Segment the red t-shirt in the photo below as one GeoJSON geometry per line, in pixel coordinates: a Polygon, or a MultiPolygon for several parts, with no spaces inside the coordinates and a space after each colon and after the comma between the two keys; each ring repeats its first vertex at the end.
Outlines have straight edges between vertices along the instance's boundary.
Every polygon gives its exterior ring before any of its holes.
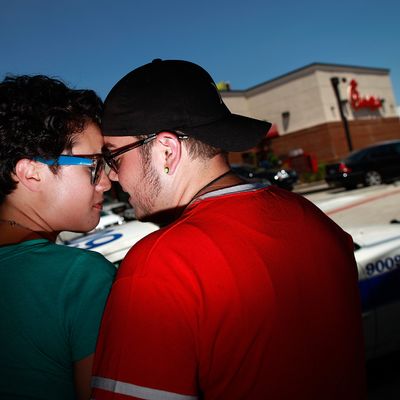
{"type": "Polygon", "coordinates": [[[356,268],[351,237],[307,200],[295,194],[271,187],[210,197],[193,203],[176,222],[146,237],[133,247],[121,265],[104,314],[95,360],[93,384],[93,399],[168,399],[172,400],[213,399],[365,399],[364,353],[361,322],[361,312],[356,268]]]}

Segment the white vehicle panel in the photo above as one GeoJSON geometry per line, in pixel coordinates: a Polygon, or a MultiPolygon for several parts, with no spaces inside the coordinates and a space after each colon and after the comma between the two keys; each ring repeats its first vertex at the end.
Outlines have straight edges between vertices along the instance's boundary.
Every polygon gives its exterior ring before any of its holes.
{"type": "Polygon", "coordinates": [[[357,263],[359,278],[359,286],[362,305],[365,343],[367,359],[393,351],[400,350],[400,224],[388,224],[384,225],[368,226],[347,229],[347,233],[351,234],[356,245],[355,256],[357,263]]]}
{"type": "Polygon", "coordinates": [[[131,247],[142,238],[159,229],[157,225],[149,222],[145,223],[134,220],[121,225],[115,226],[73,239],[63,243],[69,246],[95,251],[101,253],[110,261],[117,264],[121,261],[131,247]]]}

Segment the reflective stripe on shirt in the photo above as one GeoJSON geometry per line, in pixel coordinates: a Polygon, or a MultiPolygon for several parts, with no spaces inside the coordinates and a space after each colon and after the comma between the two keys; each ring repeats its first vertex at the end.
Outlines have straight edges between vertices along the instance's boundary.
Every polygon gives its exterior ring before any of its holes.
{"type": "Polygon", "coordinates": [[[246,184],[241,184],[212,191],[204,194],[195,199],[196,200],[206,199],[219,196],[230,194],[245,192],[253,191],[257,190],[271,186],[271,184],[257,183],[244,183],[246,184]]]}
{"type": "Polygon", "coordinates": [[[98,377],[92,377],[92,387],[115,393],[147,400],[196,400],[199,398],[196,396],[184,395],[171,392],[143,387],[132,384],[114,380],[108,378],[98,377]]]}

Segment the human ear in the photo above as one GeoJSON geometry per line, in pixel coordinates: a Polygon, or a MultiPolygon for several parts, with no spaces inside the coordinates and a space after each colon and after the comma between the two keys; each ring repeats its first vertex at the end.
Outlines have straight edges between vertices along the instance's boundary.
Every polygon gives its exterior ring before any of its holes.
{"type": "Polygon", "coordinates": [[[42,168],[38,166],[38,162],[32,160],[26,159],[22,159],[17,162],[15,169],[15,173],[14,175],[18,182],[25,186],[28,190],[33,191],[39,191],[40,185],[42,180],[41,171],[42,168]]]}
{"type": "Polygon", "coordinates": [[[160,158],[160,162],[163,162],[163,168],[165,173],[169,174],[173,174],[178,166],[181,159],[181,142],[175,134],[167,132],[162,132],[157,135],[157,140],[161,154],[160,158]]]}

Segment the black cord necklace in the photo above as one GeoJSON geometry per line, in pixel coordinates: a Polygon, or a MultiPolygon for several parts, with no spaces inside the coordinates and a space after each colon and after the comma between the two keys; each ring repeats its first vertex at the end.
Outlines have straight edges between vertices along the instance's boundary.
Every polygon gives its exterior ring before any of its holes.
{"type": "Polygon", "coordinates": [[[199,195],[201,192],[207,188],[208,188],[216,182],[229,174],[233,172],[230,170],[228,170],[211,181],[205,185],[194,195],[189,203],[189,204],[193,202],[199,195]]]}

